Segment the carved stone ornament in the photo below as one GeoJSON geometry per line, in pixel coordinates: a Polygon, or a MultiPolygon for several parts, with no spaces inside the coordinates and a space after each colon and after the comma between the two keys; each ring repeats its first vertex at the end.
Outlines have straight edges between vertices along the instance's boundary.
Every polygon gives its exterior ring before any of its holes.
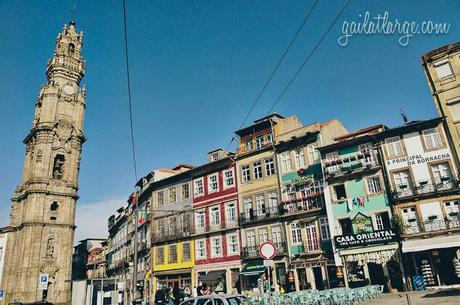
{"type": "Polygon", "coordinates": [[[68,153],[71,153],[71,147],[69,142],[72,137],[73,131],[73,127],[71,123],[67,121],[61,120],[53,127],[55,135],[52,148],[55,150],[62,149],[68,153]]]}

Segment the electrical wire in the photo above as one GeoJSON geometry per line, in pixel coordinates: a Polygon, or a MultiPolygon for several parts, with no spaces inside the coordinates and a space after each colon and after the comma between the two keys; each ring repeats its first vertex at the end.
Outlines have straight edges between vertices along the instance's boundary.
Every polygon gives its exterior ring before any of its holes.
{"type": "Polygon", "coordinates": [[[270,108],[266,115],[268,115],[272,112],[274,108],[279,102],[289,88],[307,63],[314,54],[321,44],[322,42],[326,37],[329,33],[340,17],[349,5],[351,2],[351,0],[348,0],[344,7],[343,7],[339,13],[318,42],[307,56],[305,60],[304,61],[290,80],[282,92],[275,101],[270,108]]]}
{"type": "MultiPolygon", "coordinates": [[[[241,129],[246,122],[252,112],[264,93],[267,88],[271,82],[278,69],[284,60],[295,41],[315,8],[319,1],[320,0],[316,0],[311,8],[307,12],[301,24],[292,38],[280,59],[278,61],[275,67],[269,76],[269,77],[260,91],[257,97],[250,108],[248,112],[244,118],[238,129],[241,129]]],[[[230,146],[235,139],[233,136],[225,150],[228,150],[230,146]]]]}
{"type": "Polygon", "coordinates": [[[137,184],[138,178],[137,169],[136,152],[135,148],[134,129],[133,116],[132,105],[131,92],[130,75],[129,64],[128,41],[127,27],[126,6],[126,2],[127,1],[123,0],[123,9],[124,31],[125,53],[126,70],[127,76],[128,103],[129,107],[130,133],[131,137],[131,146],[132,152],[133,164],[135,179],[135,184],[137,184]]]}

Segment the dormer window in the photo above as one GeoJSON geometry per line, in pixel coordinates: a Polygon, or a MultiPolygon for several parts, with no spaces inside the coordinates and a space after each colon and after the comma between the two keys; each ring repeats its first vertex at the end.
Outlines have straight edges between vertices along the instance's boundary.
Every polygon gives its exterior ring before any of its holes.
{"type": "Polygon", "coordinates": [[[68,48],[68,52],[72,54],[73,52],[74,54],[75,49],[75,45],[73,43],[69,43],[68,48]]]}
{"type": "Polygon", "coordinates": [[[219,158],[219,154],[220,153],[216,152],[212,154],[211,157],[211,162],[217,161],[219,158]]]}

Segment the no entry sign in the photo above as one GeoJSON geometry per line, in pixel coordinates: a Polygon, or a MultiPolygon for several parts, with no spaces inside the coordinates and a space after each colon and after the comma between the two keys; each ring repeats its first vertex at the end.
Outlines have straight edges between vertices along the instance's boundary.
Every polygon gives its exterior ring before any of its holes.
{"type": "Polygon", "coordinates": [[[276,254],[276,249],[275,245],[271,242],[267,241],[267,242],[262,243],[259,248],[259,255],[263,258],[267,260],[271,260],[276,254]]]}

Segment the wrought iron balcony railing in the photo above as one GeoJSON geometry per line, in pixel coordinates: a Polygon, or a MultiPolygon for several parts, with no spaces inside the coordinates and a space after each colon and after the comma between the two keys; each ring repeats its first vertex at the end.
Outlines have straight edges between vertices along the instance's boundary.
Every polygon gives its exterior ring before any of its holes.
{"type": "Polygon", "coordinates": [[[319,210],[325,207],[324,201],[324,197],[323,197],[322,192],[316,194],[313,196],[300,198],[288,201],[282,203],[282,209],[283,215],[291,214],[295,214],[299,213],[304,212],[319,210]]]}
{"type": "MultiPolygon", "coordinates": [[[[253,258],[260,257],[259,253],[259,249],[260,245],[255,245],[253,246],[249,246],[243,247],[242,252],[242,257],[245,258],[253,258]]],[[[286,242],[278,242],[273,244],[275,245],[277,252],[276,250],[276,255],[286,255],[288,250],[286,242]]]]}
{"type": "Polygon", "coordinates": [[[438,216],[432,216],[428,218],[428,220],[422,222],[418,222],[417,219],[409,219],[403,229],[403,234],[407,235],[423,233],[434,233],[444,231],[449,231],[453,230],[460,229],[460,218],[458,214],[452,213],[452,215],[449,215],[449,218],[443,219],[438,216]]]}
{"type": "Polygon", "coordinates": [[[194,234],[199,234],[212,232],[219,231],[225,229],[231,229],[237,227],[238,227],[238,222],[236,218],[232,219],[226,219],[225,222],[221,222],[218,224],[211,225],[207,226],[195,226],[194,234]]]}
{"type": "Polygon", "coordinates": [[[267,219],[275,217],[277,217],[282,214],[281,207],[275,206],[277,207],[271,207],[256,209],[250,208],[252,209],[247,210],[243,213],[240,214],[240,222],[243,224],[257,220],[267,219]]]}
{"type": "Polygon", "coordinates": [[[377,156],[374,152],[368,151],[363,152],[358,152],[354,155],[349,156],[340,158],[333,160],[328,160],[324,161],[324,166],[325,174],[330,177],[336,175],[349,174],[355,171],[373,168],[379,165],[377,161],[377,156]]]}
{"type": "Polygon", "coordinates": [[[415,181],[415,185],[412,185],[412,183],[399,185],[392,191],[392,195],[395,199],[413,196],[433,193],[447,191],[455,189],[459,187],[459,180],[453,177],[447,177],[442,177],[437,183],[433,183],[429,180],[421,180],[415,181]]]}

